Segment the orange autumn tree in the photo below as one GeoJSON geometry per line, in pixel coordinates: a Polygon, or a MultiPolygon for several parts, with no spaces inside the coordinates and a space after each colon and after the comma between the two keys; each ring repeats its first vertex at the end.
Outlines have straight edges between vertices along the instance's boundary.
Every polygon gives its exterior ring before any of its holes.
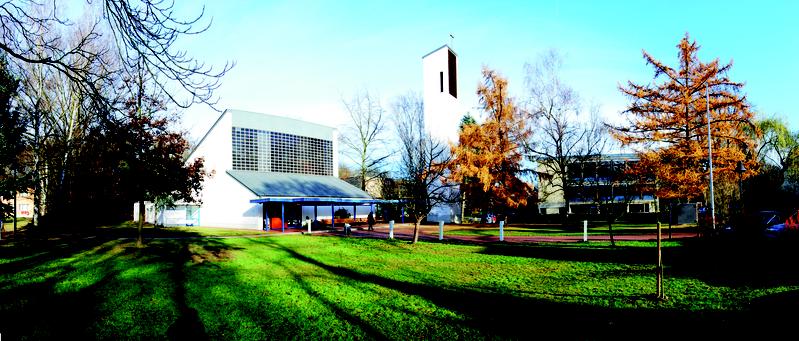
{"type": "Polygon", "coordinates": [[[722,66],[717,59],[707,63],[701,62],[696,55],[699,47],[695,41],[691,42],[687,33],[678,45],[679,66],[672,69],[643,50],[643,56],[647,64],[655,69],[654,81],[645,85],[637,84],[631,81],[618,88],[633,101],[624,112],[628,122],[622,125],[609,125],[611,134],[623,144],[637,150],[640,160],[635,172],[657,180],[656,195],[663,198],[690,199],[698,197],[707,189],[708,131],[707,109],[709,97],[710,124],[711,128],[714,176],[717,181],[730,181],[738,176],[733,172],[738,161],[743,161],[748,171],[743,178],[753,175],[756,161],[746,155],[753,149],[753,139],[746,133],[754,127],[751,121],[753,114],[742,92],[743,84],[731,81],[727,76],[733,62],[722,66]]]}
{"type": "Polygon", "coordinates": [[[514,208],[527,203],[527,199],[532,193],[531,188],[516,176],[522,171],[521,162],[523,157],[520,147],[530,134],[530,130],[526,127],[522,111],[515,104],[514,98],[508,95],[508,81],[495,71],[484,66],[482,73],[485,81],[478,86],[477,93],[487,118],[482,124],[464,124],[459,134],[458,145],[451,146],[454,162],[451,167],[451,180],[461,183],[466,179],[477,182],[477,189],[482,191],[484,198],[492,208],[514,208]]]}

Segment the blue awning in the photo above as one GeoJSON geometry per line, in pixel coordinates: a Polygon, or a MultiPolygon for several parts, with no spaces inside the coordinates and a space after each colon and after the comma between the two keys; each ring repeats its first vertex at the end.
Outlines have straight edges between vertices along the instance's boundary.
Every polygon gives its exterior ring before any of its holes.
{"type": "Polygon", "coordinates": [[[373,199],[369,194],[354,186],[334,176],[326,176],[288,173],[230,170],[226,172],[258,197],[277,197],[290,198],[294,197],[321,198],[344,198],[373,199]]]}
{"type": "Polygon", "coordinates": [[[322,204],[363,204],[361,205],[370,204],[376,204],[399,203],[399,200],[392,200],[357,198],[342,198],[320,197],[264,197],[250,200],[250,203],[265,203],[269,202],[288,203],[322,204]]]}

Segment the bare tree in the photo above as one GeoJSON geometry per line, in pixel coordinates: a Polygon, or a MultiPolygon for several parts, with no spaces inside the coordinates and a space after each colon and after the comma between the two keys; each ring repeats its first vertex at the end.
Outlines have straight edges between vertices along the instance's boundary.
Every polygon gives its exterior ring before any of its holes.
{"type": "Polygon", "coordinates": [[[419,224],[424,220],[435,205],[456,201],[458,196],[457,192],[452,190],[454,185],[447,181],[448,166],[451,160],[448,145],[444,142],[433,138],[424,125],[424,117],[423,102],[419,94],[411,93],[400,97],[393,103],[394,121],[397,128],[397,137],[400,143],[400,155],[401,161],[399,168],[402,180],[402,187],[404,204],[407,210],[414,218],[414,226],[413,243],[418,242],[419,234],[419,224]]]}
{"type": "Polygon", "coordinates": [[[87,156],[101,154],[98,150],[87,147],[85,137],[92,131],[101,135],[124,123],[126,106],[122,99],[134,98],[142,84],[124,81],[135,78],[147,79],[148,89],[164,93],[167,101],[184,108],[196,103],[216,104],[213,92],[219,87],[221,78],[234,65],[230,62],[220,69],[212,68],[177,48],[177,40],[206,32],[210,24],[203,10],[196,16],[185,19],[177,15],[173,2],[157,0],[87,0],[81,20],[76,25],[60,15],[60,2],[45,0],[13,0],[0,3],[0,50],[15,66],[23,82],[20,100],[25,109],[29,126],[26,135],[30,163],[29,167],[34,189],[34,226],[45,211],[53,213],[59,201],[68,206],[75,202],[65,196],[77,187],[68,188],[70,175],[87,174],[76,162],[80,158],[88,160],[87,156]]]}
{"type": "Polygon", "coordinates": [[[174,45],[179,38],[201,34],[210,28],[211,22],[203,23],[205,12],[204,6],[196,17],[184,19],[175,16],[174,1],[150,0],[103,0],[102,5],[104,14],[116,43],[118,53],[124,69],[129,73],[143,68],[147,75],[156,80],[155,85],[168,96],[171,101],[184,109],[194,103],[205,103],[212,106],[218,101],[212,94],[221,84],[221,77],[235,65],[230,61],[220,70],[216,70],[181,50],[175,50],[174,45]],[[179,100],[171,85],[176,86],[189,96],[190,100],[179,100]]]}
{"type": "Polygon", "coordinates": [[[560,192],[565,202],[564,224],[568,216],[571,192],[576,184],[570,182],[569,165],[579,160],[589,158],[599,152],[606,140],[602,132],[602,125],[598,118],[596,106],[591,109],[592,114],[587,123],[578,120],[582,110],[582,105],[578,95],[572,88],[562,82],[559,75],[562,64],[562,57],[553,49],[540,56],[536,64],[526,64],[527,84],[529,92],[528,105],[529,118],[532,122],[531,126],[539,128],[525,148],[529,158],[538,164],[538,174],[540,186],[539,195],[542,199],[560,192]]]}
{"type": "Polygon", "coordinates": [[[382,135],[385,128],[383,118],[384,111],[378,99],[367,91],[363,91],[353,96],[351,100],[343,102],[351,120],[340,136],[340,140],[345,148],[345,153],[356,165],[361,189],[366,191],[366,185],[372,180],[380,177],[385,173],[382,169],[383,163],[390,156],[379,149],[382,142],[382,135]]]}
{"type": "MultiPolygon", "coordinates": [[[[81,44],[95,27],[95,23],[87,18],[76,25],[66,26],[59,31],[50,27],[42,34],[41,39],[52,42],[51,47],[81,45],[84,53],[66,56],[64,61],[95,76],[91,87],[104,94],[106,100],[99,102],[83,83],[74,81],[68,73],[60,72],[44,63],[18,63],[17,71],[22,77],[22,90],[19,100],[28,117],[29,126],[26,135],[27,143],[30,149],[31,159],[30,171],[33,179],[34,199],[34,210],[33,225],[38,225],[39,216],[45,212],[51,199],[64,201],[64,188],[65,180],[69,175],[70,162],[83,146],[82,139],[91,127],[109,119],[110,112],[107,105],[116,101],[119,91],[115,88],[118,72],[108,69],[114,65],[113,60],[105,48],[108,42],[98,37],[81,44]]],[[[43,8],[37,7],[37,15],[43,16],[43,8]]]]}
{"type": "Polygon", "coordinates": [[[174,9],[174,2],[155,0],[107,0],[96,2],[102,13],[75,42],[64,44],[59,34],[62,29],[71,25],[69,21],[59,17],[55,0],[52,4],[21,0],[4,2],[0,7],[0,49],[22,64],[41,64],[65,76],[85,93],[91,95],[96,103],[108,105],[110,101],[107,94],[96,83],[109,77],[109,73],[99,72],[85,61],[98,61],[105,63],[103,59],[113,49],[119,58],[121,72],[134,73],[141,69],[158,81],[156,85],[165,92],[173,103],[184,108],[194,103],[205,103],[213,106],[216,102],[212,92],[220,86],[220,79],[234,64],[228,63],[219,72],[192,57],[184,51],[176,50],[175,44],[179,38],[199,34],[207,30],[211,21],[202,26],[204,9],[195,17],[187,19],[177,18],[174,9]],[[100,50],[89,47],[101,37],[107,28],[114,43],[100,50]],[[187,95],[186,101],[180,98],[187,95]]]}

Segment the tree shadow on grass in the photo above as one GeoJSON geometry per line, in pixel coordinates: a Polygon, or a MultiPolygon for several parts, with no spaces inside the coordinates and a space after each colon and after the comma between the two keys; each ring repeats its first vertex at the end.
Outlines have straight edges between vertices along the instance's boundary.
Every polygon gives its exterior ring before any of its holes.
{"type": "Polygon", "coordinates": [[[177,319],[169,325],[165,335],[170,339],[187,340],[208,340],[209,336],[197,310],[189,305],[189,299],[187,295],[187,272],[192,270],[188,267],[196,263],[206,266],[219,267],[214,263],[226,260],[230,252],[241,248],[230,246],[220,239],[186,239],[184,240],[170,240],[150,243],[144,248],[131,247],[126,249],[144,264],[153,263],[165,264],[168,269],[168,279],[174,285],[171,297],[177,309],[177,319]]]}
{"type": "MultiPolygon", "coordinates": [[[[84,252],[104,244],[109,240],[73,238],[59,238],[55,239],[47,238],[37,238],[35,239],[20,239],[14,240],[0,247],[0,259],[8,260],[0,264],[0,274],[5,273],[13,273],[37,266],[57,259],[68,258],[78,253],[84,252]]],[[[98,250],[100,252],[107,251],[107,248],[98,250]]]]}
{"type": "Polygon", "coordinates": [[[799,317],[799,290],[793,290],[767,295],[754,299],[751,304],[752,319],[748,321],[751,325],[758,326],[758,328],[751,328],[751,335],[757,335],[757,339],[768,340],[788,339],[793,338],[788,335],[794,335],[796,330],[796,322],[799,317]]]}
{"type": "Polygon", "coordinates": [[[686,277],[700,279],[714,285],[737,287],[765,288],[779,286],[794,286],[799,285],[799,277],[797,252],[799,245],[796,241],[764,240],[756,240],[742,241],[718,239],[698,239],[685,242],[683,246],[675,249],[664,257],[664,262],[669,266],[668,273],[674,276],[686,277]]]}
{"type": "Polygon", "coordinates": [[[652,248],[616,246],[618,247],[602,247],[594,246],[588,247],[564,243],[563,245],[515,244],[492,243],[490,244],[481,244],[486,247],[480,253],[490,255],[496,255],[564,261],[593,262],[627,264],[653,264],[656,256],[656,251],[652,248]]]}
{"type": "MultiPolygon", "coordinates": [[[[581,304],[557,302],[514,295],[472,290],[459,287],[454,283],[449,286],[433,286],[397,280],[373,274],[365,274],[342,265],[330,265],[269,240],[259,240],[258,242],[282,250],[295,259],[318,267],[338,276],[358,282],[371,283],[406,294],[418,296],[467,317],[466,326],[475,328],[486,334],[478,337],[527,338],[544,335],[565,339],[641,338],[644,332],[658,329],[655,339],[675,337],[692,330],[692,336],[703,335],[733,335],[740,330],[748,327],[749,312],[728,312],[724,311],[693,313],[671,309],[645,309],[611,308],[581,304]],[[669,328],[662,328],[666,322],[669,328]]],[[[369,323],[356,318],[360,323],[369,323]]]]}
{"type": "MultiPolygon", "coordinates": [[[[106,284],[118,272],[112,269],[108,261],[102,261],[92,264],[94,270],[103,274],[99,280],[76,291],[59,288],[69,281],[74,274],[83,267],[84,258],[76,256],[80,253],[94,249],[98,252],[108,252],[114,245],[102,245],[98,247],[97,243],[84,242],[71,244],[67,247],[54,249],[52,254],[37,252],[35,258],[12,263],[13,271],[0,276],[0,318],[3,328],[0,332],[13,339],[30,337],[37,338],[54,338],[61,335],[88,336],[91,321],[96,319],[94,307],[95,300],[94,293],[98,288],[106,284]],[[63,260],[56,266],[48,266],[51,261],[63,260]]],[[[27,243],[29,247],[45,248],[52,243],[27,243]]]]}
{"type": "MultiPolygon", "coordinates": [[[[754,287],[758,288],[799,285],[799,271],[797,271],[797,248],[799,244],[786,241],[759,240],[755,241],[735,241],[716,239],[693,239],[682,241],[682,245],[662,248],[663,261],[666,268],[666,276],[673,276],[698,279],[714,285],[733,287],[754,287]]],[[[550,245],[487,243],[482,254],[545,259],[549,260],[638,265],[655,265],[657,257],[656,247],[628,246],[595,246],[587,247],[577,244],[550,245]]]]}
{"type": "Polygon", "coordinates": [[[11,339],[26,338],[61,338],[65,336],[79,338],[114,338],[124,336],[135,338],[169,337],[175,339],[207,339],[196,311],[188,305],[185,290],[186,279],[185,264],[212,256],[216,260],[231,248],[219,241],[202,239],[150,242],[143,248],[135,248],[133,240],[115,240],[108,236],[88,237],[60,236],[55,239],[49,237],[26,240],[3,246],[0,256],[12,260],[0,265],[0,332],[11,339]],[[169,298],[165,302],[158,290],[165,290],[169,298]],[[148,273],[154,269],[166,269],[166,273],[148,273]],[[162,306],[151,307],[153,302],[162,306]]]}
{"type": "Polygon", "coordinates": [[[290,273],[292,278],[308,296],[313,298],[326,307],[344,322],[355,326],[362,330],[369,339],[386,339],[388,336],[384,334],[377,328],[367,321],[359,316],[349,311],[332,300],[328,299],[320,292],[313,288],[307,280],[301,275],[288,266],[280,265],[286,272],[290,273]]]}

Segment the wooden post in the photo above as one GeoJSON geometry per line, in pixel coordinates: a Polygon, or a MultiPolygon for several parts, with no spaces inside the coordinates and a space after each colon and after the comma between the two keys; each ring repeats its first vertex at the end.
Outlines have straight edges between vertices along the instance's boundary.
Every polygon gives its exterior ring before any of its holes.
{"type": "Polygon", "coordinates": [[[662,234],[661,223],[659,219],[659,201],[656,196],[655,201],[656,209],[655,207],[656,217],[657,239],[657,254],[656,277],[657,282],[656,285],[656,294],[658,299],[664,299],[665,297],[663,289],[663,268],[661,246],[662,234]]]}

